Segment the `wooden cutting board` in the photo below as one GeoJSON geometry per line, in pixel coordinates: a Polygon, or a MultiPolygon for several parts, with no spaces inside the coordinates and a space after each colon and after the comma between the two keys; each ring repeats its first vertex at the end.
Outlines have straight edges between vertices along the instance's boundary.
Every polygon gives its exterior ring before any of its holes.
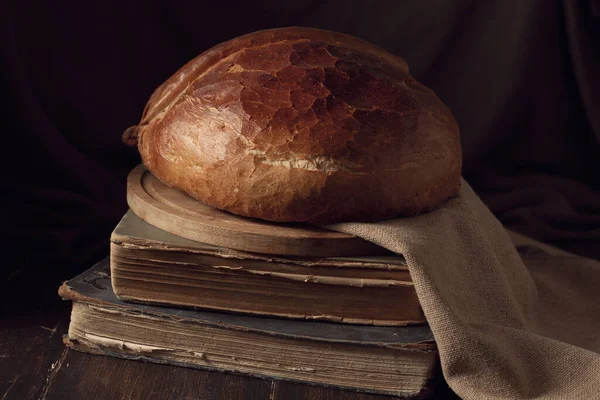
{"type": "Polygon", "coordinates": [[[313,257],[359,256],[380,254],[386,252],[381,248],[355,236],[323,229],[306,224],[282,224],[238,216],[209,206],[198,201],[179,190],[167,186],[140,165],[129,174],[127,189],[127,199],[130,209],[143,220],[165,231],[191,240],[243,251],[292,256],[313,257]]]}

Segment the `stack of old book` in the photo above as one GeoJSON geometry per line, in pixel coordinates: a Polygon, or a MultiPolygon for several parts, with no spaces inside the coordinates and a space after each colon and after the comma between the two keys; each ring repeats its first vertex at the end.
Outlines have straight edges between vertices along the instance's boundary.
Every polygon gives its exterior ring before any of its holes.
{"type": "Polygon", "coordinates": [[[430,394],[438,365],[436,346],[421,309],[404,260],[401,256],[386,253],[365,242],[306,226],[284,226],[240,218],[205,206],[163,185],[140,167],[130,174],[128,193],[130,209],[115,229],[110,240],[110,257],[63,285],[59,292],[62,297],[73,301],[71,322],[65,343],[76,350],[113,356],[332,386],[373,393],[424,397],[430,394]],[[280,239],[265,232],[277,231],[280,239]],[[205,241],[189,239],[201,236],[205,241]]]}

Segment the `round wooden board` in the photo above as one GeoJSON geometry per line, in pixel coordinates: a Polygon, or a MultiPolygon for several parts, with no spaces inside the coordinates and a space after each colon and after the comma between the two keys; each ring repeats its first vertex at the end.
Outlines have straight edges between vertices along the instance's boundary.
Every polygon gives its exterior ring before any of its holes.
{"type": "Polygon", "coordinates": [[[381,254],[383,249],[369,242],[351,235],[322,229],[305,224],[282,224],[238,216],[209,206],[194,199],[181,191],[165,185],[141,165],[131,171],[128,178],[127,191],[127,199],[130,209],[143,220],[167,232],[192,240],[242,251],[292,256],[313,257],[326,257],[355,256],[381,254]]]}

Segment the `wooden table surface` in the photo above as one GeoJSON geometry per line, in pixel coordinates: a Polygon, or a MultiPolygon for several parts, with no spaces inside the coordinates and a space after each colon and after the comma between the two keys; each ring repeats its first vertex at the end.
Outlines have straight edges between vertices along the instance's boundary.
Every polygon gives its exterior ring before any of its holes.
{"type": "MultiPolygon", "coordinates": [[[[347,391],[251,377],[234,374],[212,372],[80,353],[66,348],[61,340],[68,328],[71,303],[55,298],[36,302],[28,308],[15,307],[19,300],[13,296],[11,300],[3,300],[0,322],[0,400],[11,400],[45,399],[49,400],[92,399],[174,399],[232,400],[241,399],[289,400],[303,399],[310,400],[326,399],[331,400],[394,400],[394,397],[363,394],[347,391]]],[[[458,399],[443,382],[439,386],[435,399],[458,399]]]]}

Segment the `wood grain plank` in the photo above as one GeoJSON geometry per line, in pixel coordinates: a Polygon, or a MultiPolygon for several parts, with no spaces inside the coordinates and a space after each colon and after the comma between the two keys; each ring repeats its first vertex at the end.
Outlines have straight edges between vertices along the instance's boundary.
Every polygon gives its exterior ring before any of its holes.
{"type": "MultiPolygon", "coordinates": [[[[314,386],[289,382],[275,381],[273,384],[272,394],[269,400],[399,400],[404,398],[385,395],[377,395],[317,386],[314,386]]],[[[444,382],[440,382],[434,395],[428,399],[432,400],[460,400],[444,382]]]]}
{"type": "Polygon", "coordinates": [[[298,384],[287,382],[275,382],[275,387],[274,394],[270,400],[312,400],[316,399],[323,400],[391,400],[400,399],[399,397],[368,394],[323,387],[298,384]]]}
{"type": "Polygon", "coordinates": [[[200,400],[269,399],[271,387],[270,381],[237,375],[190,369],[81,353],[69,350],[61,368],[56,375],[47,391],[46,400],[115,399],[145,400],[150,399],[179,400],[189,399],[200,400]]]}
{"type": "Polygon", "coordinates": [[[2,319],[0,326],[0,399],[4,400],[15,399],[21,400],[38,399],[42,398],[48,382],[48,378],[60,363],[60,359],[65,355],[66,349],[62,342],[62,335],[67,331],[70,304],[65,302],[61,312],[57,312],[40,310],[27,312],[20,315],[2,319]]]}
{"type": "MultiPolygon", "coordinates": [[[[52,379],[44,400],[107,399],[119,399],[138,400],[153,399],[176,400],[245,400],[249,399],[280,400],[392,400],[401,398],[390,396],[376,395],[289,382],[267,380],[240,375],[182,368],[178,367],[92,355],[69,350],[60,368],[52,379]]],[[[431,399],[458,399],[451,391],[441,390],[431,399]]]]}

